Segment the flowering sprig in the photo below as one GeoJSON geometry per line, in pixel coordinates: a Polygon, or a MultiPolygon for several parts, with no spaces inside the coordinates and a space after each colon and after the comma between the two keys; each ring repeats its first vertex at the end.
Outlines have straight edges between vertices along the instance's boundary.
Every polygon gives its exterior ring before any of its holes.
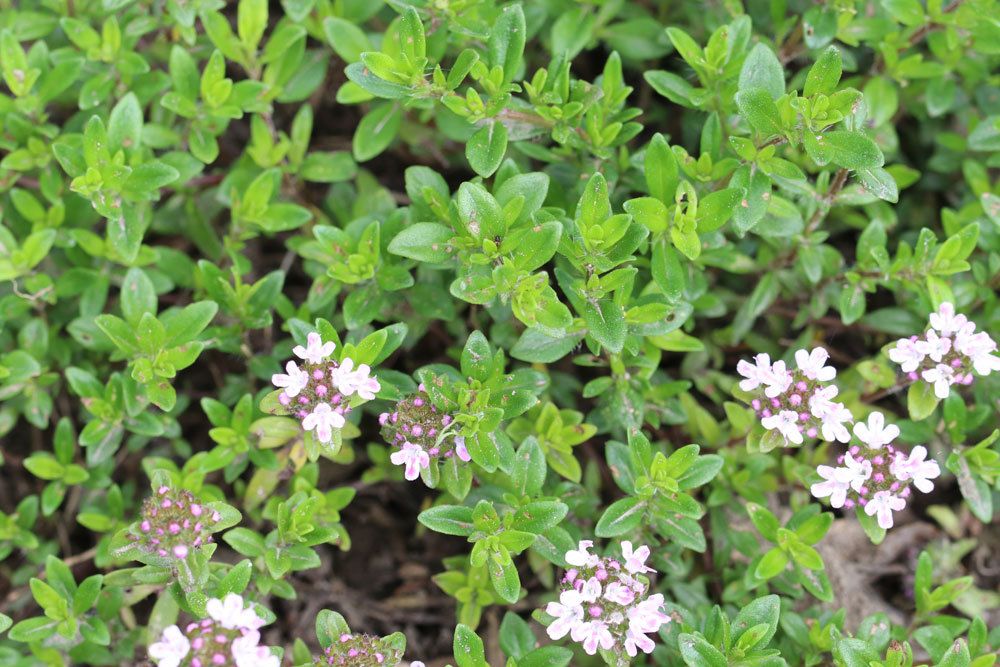
{"type": "Polygon", "coordinates": [[[976,325],[965,316],[956,312],[953,304],[944,301],[930,317],[930,326],[923,338],[916,336],[899,339],[888,353],[890,359],[899,365],[910,381],[916,382],[921,379],[933,386],[934,395],[939,399],[947,398],[954,384],[969,385],[974,381],[973,372],[981,376],[986,376],[995,371],[1000,371],[1000,356],[995,355],[998,345],[986,332],[976,332],[976,325]]]}
{"type": "Polygon", "coordinates": [[[650,654],[655,646],[651,635],[671,619],[662,609],[664,602],[662,594],[649,595],[649,581],[645,575],[656,571],[645,564],[651,552],[647,546],[634,547],[628,540],[621,543],[621,558],[601,557],[590,552],[593,542],[585,539],[579,543],[578,549],[567,552],[565,558],[570,567],[561,579],[562,589],[558,601],[549,602],[545,612],[554,618],[546,630],[552,640],[567,636],[582,644],[585,652],[592,655],[601,650],[617,657],[620,665],[626,662],[624,656],[635,657],[639,651],[650,654]]]}
{"type": "Polygon", "coordinates": [[[744,360],[738,362],[737,371],[744,379],[739,382],[740,389],[751,394],[750,403],[765,429],[778,432],[788,443],[801,444],[805,437],[844,442],[849,441],[850,435],[847,426],[853,419],[851,412],[841,403],[834,400],[838,394],[838,387],[827,383],[836,377],[836,369],[825,364],[830,355],[824,348],[816,348],[809,352],[800,349],[795,353],[796,369],[788,369],[784,361],[779,360],[772,363],[768,354],[757,354],[752,364],[744,360]]]}
{"type": "Polygon", "coordinates": [[[401,399],[391,411],[380,413],[379,422],[382,426],[381,435],[396,450],[389,456],[392,464],[404,466],[404,476],[408,481],[416,480],[423,470],[428,470],[439,461],[455,458],[463,462],[471,461],[463,436],[455,434],[453,416],[441,413],[430,401],[420,384],[420,393],[401,399]]]}
{"type": "Polygon", "coordinates": [[[352,634],[348,632],[344,632],[337,637],[333,643],[326,647],[322,655],[316,656],[313,663],[317,666],[351,667],[393,667],[399,664],[402,656],[402,651],[376,636],[365,634],[352,634]]]}
{"type": "MultiPolygon", "coordinates": [[[[314,656],[309,664],[317,666],[340,667],[397,667],[402,664],[406,646],[406,637],[399,631],[383,637],[352,632],[343,616],[333,611],[324,609],[316,617],[316,635],[323,650],[321,654],[314,656]]],[[[423,667],[423,662],[415,661],[407,664],[418,667],[423,667]]]]}
{"type": "Polygon", "coordinates": [[[143,552],[163,558],[185,559],[192,552],[212,542],[212,532],[218,532],[216,526],[222,519],[220,512],[201,503],[187,490],[175,490],[166,485],[160,485],[155,493],[144,501],[141,519],[131,528],[131,536],[135,545],[143,552]]]}
{"type": "Polygon", "coordinates": [[[351,410],[366,401],[372,400],[381,387],[367,363],[356,366],[353,359],[346,357],[339,361],[331,358],[336,346],[332,341],[324,342],[318,333],[312,332],[307,335],[307,346],[298,345],[293,348],[293,352],[301,361],[287,361],[285,372],[272,375],[272,383],[281,390],[277,401],[285,412],[300,419],[304,429],[314,433],[319,442],[326,444],[333,441],[335,431],[343,427],[351,410]]]}
{"type": "Polygon", "coordinates": [[[861,445],[852,445],[846,453],[838,458],[838,467],[819,465],[816,471],[823,481],[811,485],[811,494],[818,498],[829,498],[831,506],[835,508],[860,506],[866,515],[876,517],[879,527],[884,530],[894,525],[893,512],[904,510],[912,486],[926,494],[934,488],[932,480],[940,476],[940,469],[936,461],[927,458],[927,449],[921,445],[916,447],[907,455],[891,444],[901,431],[894,425],[885,423],[884,414],[874,411],[865,422],[856,423],[852,432],[861,445]]]}
{"type": "Polygon", "coordinates": [[[160,639],[148,647],[149,656],[158,667],[280,667],[280,660],[267,646],[261,646],[259,629],[266,623],[251,606],[247,606],[242,597],[231,592],[223,599],[210,599],[206,605],[207,618],[187,624],[183,630],[177,625],[171,625],[164,630],[160,639]]]}

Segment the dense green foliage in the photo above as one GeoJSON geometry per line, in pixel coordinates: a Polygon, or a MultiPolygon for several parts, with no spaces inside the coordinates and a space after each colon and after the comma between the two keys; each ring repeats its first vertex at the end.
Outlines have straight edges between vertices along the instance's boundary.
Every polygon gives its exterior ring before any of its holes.
{"type": "MultiPolygon", "coordinates": [[[[338,613],[319,613],[316,643],[268,609],[311,609],[305,574],[351,546],[348,522],[357,489],[378,485],[423,507],[401,530],[443,543],[453,556],[431,563],[427,594],[454,598],[453,646],[401,635],[357,639],[363,646],[435,665],[541,667],[629,662],[619,650],[588,656],[577,644],[545,637],[546,607],[579,540],[629,540],[651,546],[651,590],[664,595],[670,620],[634,665],[990,666],[999,645],[995,505],[1000,484],[1000,372],[943,390],[905,375],[886,355],[897,339],[923,335],[930,315],[947,302],[995,339],[1000,335],[1000,4],[994,0],[726,0],[715,2],[576,0],[0,0],[0,665],[134,665],[169,625],[205,617],[209,599],[235,592],[255,602],[283,664],[305,665],[351,632],[338,613]],[[759,352],[791,363],[796,349],[829,350],[840,398],[859,423],[876,409],[900,427],[899,443],[924,446],[941,466],[933,494],[914,496],[889,534],[863,511],[827,510],[809,491],[844,447],[811,436],[794,443],[760,423],[734,368],[759,352]],[[347,383],[377,377],[377,395],[333,381],[340,406],[330,438],[270,385],[313,331],[335,345],[331,365],[347,383]],[[159,493],[214,518],[172,553],[141,541],[159,493]],[[894,573],[887,590],[845,588],[874,561],[894,573]],[[405,464],[393,438],[426,433],[442,429],[405,464]]],[[[329,388],[309,385],[308,400],[321,403],[329,388]]]]}

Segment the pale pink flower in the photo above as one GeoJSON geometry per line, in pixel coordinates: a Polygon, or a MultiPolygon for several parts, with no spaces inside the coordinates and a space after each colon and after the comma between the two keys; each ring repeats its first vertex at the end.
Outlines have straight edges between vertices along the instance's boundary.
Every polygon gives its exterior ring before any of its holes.
{"type": "Polygon", "coordinates": [[[567,590],[562,592],[558,602],[552,601],[546,607],[546,613],[556,619],[547,627],[547,635],[554,640],[558,640],[570,633],[573,629],[583,622],[584,616],[584,611],[579,593],[574,590],[567,590]]]}
{"type": "Polygon", "coordinates": [[[596,654],[599,648],[606,650],[612,649],[615,643],[615,639],[604,622],[596,620],[576,625],[571,632],[572,640],[582,643],[584,650],[588,655],[592,655],[596,654]]]}
{"type": "Polygon", "coordinates": [[[405,479],[412,481],[418,478],[422,469],[430,467],[430,459],[429,455],[423,448],[416,444],[409,442],[404,442],[400,449],[394,452],[390,456],[390,461],[396,465],[403,465],[405,468],[404,475],[405,479]]]}
{"type": "Polygon", "coordinates": [[[985,376],[995,371],[1000,371],[1000,358],[992,353],[997,350],[997,343],[984,331],[977,334],[957,337],[955,341],[955,348],[970,359],[975,370],[980,375],[985,376]]]}
{"type": "Polygon", "coordinates": [[[628,572],[635,574],[655,572],[653,568],[646,566],[645,562],[649,557],[651,552],[648,546],[643,545],[633,551],[633,547],[630,541],[621,541],[622,556],[625,561],[625,567],[628,572]]]}
{"type": "Polygon", "coordinates": [[[900,511],[905,508],[906,503],[904,499],[888,491],[879,491],[864,506],[865,513],[869,516],[877,516],[878,525],[883,529],[888,529],[892,527],[894,522],[893,515],[893,511],[900,511]]]}
{"type": "Polygon", "coordinates": [[[312,332],[307,335],[307,346],[296,345],[292,350],[294,354],[300,358],[313,364],[319,364],[325,361],[332,354],[336,347],[334,342],[323,342],[321,337],[317,332],[312,332]]]}
{"type": "Polygon", "coordinates": [[[928,451],[922,446],[915,446],[907,458],[901,453],[897,453],[891,465],[891,471],[900,480],[907,480],[912,479],[915,487],[923,493],[928,493],[933,490],[934,485],[931,480],[940,476],[941,472],[938,463],[933,459],[925,459],[928,451]]]}
{"type": "Polygon", "coordinates": [[[924,370],[921,377],[926,381],[933,384],[935,396],[940,399],[946,399],[950,393],[950,386],[960,380],[951,366],[939,363],[935,367],[924,370]]]}
{"type": "Polygon", "coordinates": [[[580,596],[582,601],[588,603],[597,601],[601,597],[602,591],[602,587],[600,581],[595,577],[591,577],[585,582],[580,590],[580,596]]]}
{"type": "Polygon", "coordinates": [[[811,494],[817,498],[824,498],[829,497],[831,506],[838,509],[845,504],[847,491],[850,487],[850,472],[844,468],[837,468],[824,465],[817,466],[817,472],[825,481],[812,484],[810,488],[811,494]]]}
{"type": "Polygon", "coordinates": [[[246,608],[242,597],[234,593],[230,593],[222,600],[215,598],[209,600],[206,605],[206,610],[209,616],[227,629],[243,628],[249,630],[256,630],[263,626],[265,622],[257,615],[252,606],[246,608]]]}
{"type": "Polygon", "coordinates": [[[663,625],[670,621],[670,617],[661,610],[664,604],[664,596],[658,593],[650,596],[629,609],[627,613],[629,624],[632,629],[644,632],[656,632],[663,625]]]}
{"type": "Polygon", "coordinates": [[[829,441],[849,442],[850,434],[845,425],[853,420],[853,415],[843,404],[832,400],[838,393],[838,387],[831,385],[816,390],[809,399],[809,405],[811,414],[821,421],[822,438],[829,441]]]}
{"type": "Polygon", "coordinates": [[[764,353],[754,356],[754,365],[742,359],[737,363],[737,372],[746,379],[740,381],[739,386],[743,391],[751,391],[762,384],[771,377],[771,366],[769,354],[764,353]]]}
{"type": "Polygon", "coordinates": [[[901,370],[908,373],[916,370],[923,361],[926,356],[918,343],[920,341],[909,338],[902,338],[897,341],[895,347],[888,352],[889,358],[901,366],[901,370]]]}
{"type": "Polygon", "coordinates": [[[283,388],[285,393],[291,398],[295,397],[309,384],[309,376],[307,372],[298,368],[294,361],[289,361],[286,365],[286,374],[273,374],[271,380],[276,387],[283,388]]]}
{"type": "Polygon", "coordinates": [[[303,418],[302,423],[303,428],[309,431],[315,430],[318,440],[323,443],[328,443],[332,440],[333,428],[342,428],[346,422],[345,417],[327,403],[319,403],[314,410],[303,418]]]}
{"type": "Polygon", "coordinates": [[[834,367],[824,365],[829,358],[829,354],[823,347],[813,349],[810,353],[803,349],[795,351],[795,359],[798,367],[808,379],[823,381],[830,381],[834,379],[836,375],[836,371],[834,367]]]}
{"type": "Polygon", "coordinates": [[[466,440],[464,436],[456,436],[454,440],[455,446],[455,454],[462,462],[468,462],[472,460],[471,456],[468,451],[466,444],[466,440]]]}
{"type": "Polygon", "coordinates": [[[943,335],[950,335],[957,332],[965,325],[968,320],[963,314],[956,314],[953,304],[949,302],[943,302],[936,312],[931,313],[929,318],[931,326],[943,335]]]}
{"type": "Polygon", "coordinates": [[[782,410],[777,414],[766,417],[761,420],[761,424],[768,430],[777,430],[789,441],[796,444],[801,444],[804,440],[799,426],[797,413],[789,410],[782,410]]]}
{"type": "Polygon", "coordinates": [[[370,367],[366,364],[362,364],[354,371],[354,361],[349,358],[345,358],[338,367],[331,370],[331,379],[341,393],[346,396],[350,396],[356,392],[362,399],[371,400],[375,398],[375,393],[380,390],[380,384],[376,378],[370,376],[370,367]]]}
{"type": "Polygon", "coordinates": [[[636,593],[631,587],[626,585],[619,581],[613,581],[606,586],[604,593],[606,599],[622,606],[627,606],[633,602],[636,597],[636,593]]]}
{"type": "Polygon", "coordinates": [[[792,374],[787,371],[784,361],[779,360],[774,363],[768,376],[763,382],[766,384],[765,395],[770,398],[774,398],[786,392],[791,385],[793,378],[792,374]]]}
{"type": "Polygon", "coordinates": [[[870,479],[873,471],[873,467],[871,461],[863,458],[859,460],[855,458],[849,451],[844,458],[847,481],[854,490],[860,492],[866,481],[870,479]]]}
{"type": "Polygon", "coordinates": [[[647,654],[651,653],[655,647],[655,643],[643,632],[634,630],[630,627],[626,633],[624,645],[627,654],[631,657],[635,657],[640,650],[647,654]]]}
{"type": "Polygon", "coordinates": [[[259,645],[260,636],[257,631],[251,631],[234,640],[231,644],[231,651],[237,667],[280,667],[280,660],[277,656],[273,655],[268,647],[259,645]]]}
{"type": "Polygon", "coordinates": [[[149,646],[148,651],[149,657],[160,667],[178,667],[191,650],[190,642],[177,625],[171,625],[164,630],[159,641],[149,646]]]}
{"type": "Polygon", "coordinates": [[[918,350],[936,362],[941,362],[943,357],[951,350],[951,339],[946,337],[941,337],[932,329],[927,331],[925,339],[917,341],[916,345],[918,350]]]}
{"type": "Polygon", "coordinates": [[[859,422],[855,424],[853,430],[855,436],[872,448],[877,449],[881,448],[885,445],[891,443],[900,433],[899,427],[891,424],[886,425],[884,415],[880,412],[872,412],[869,416],[867,422],[859,422]]]}
{"type": "Polygon", "coordinates": [[[568,551],[565,556],[566,561],[569,565],[579,567],[595,567],[600,561],[600,557],[594,554],[589,553],[589,549],[593,546],[593,541],[589,540],[581,540],[578,545],[578,549],[568,551]]]}

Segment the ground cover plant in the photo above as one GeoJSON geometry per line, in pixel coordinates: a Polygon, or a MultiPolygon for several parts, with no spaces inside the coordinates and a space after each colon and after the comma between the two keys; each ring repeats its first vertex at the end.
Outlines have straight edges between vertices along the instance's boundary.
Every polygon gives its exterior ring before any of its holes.
{"type": "Polygon", "coordinates": [[[1000,645],[1000,534],[994,519],[1000,476],[1000,4],[993,0],[725,0],[705,3],[610,0],[0,0],[0,665],[479,667],[804,665],[990,667],[1000,645]]]}

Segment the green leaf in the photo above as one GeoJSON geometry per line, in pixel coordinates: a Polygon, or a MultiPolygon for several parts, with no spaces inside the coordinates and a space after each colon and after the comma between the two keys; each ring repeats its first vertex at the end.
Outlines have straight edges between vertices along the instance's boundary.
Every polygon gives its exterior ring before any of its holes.
{"type": "Polygon", "coordinates": [[[466,156],[473,170],[482,177],[490,177],[500,165],[506,152],[508,139],[506,127],[498,121],[490,121],[475,132],[466,145],[466,156]]]}
{"type": "Polygon", "coordinates": [[[114,152],[120,149],[135,149],[139,147],[143,124],[143,113],[135,93],[129,92],[114,106],[109,117],[108,132],[109,151],[114,152]]]}
{"type": "Polygon", "coordinates": [[[357,173],[357,166],[350,154],[345,151],[332,151],[330,152],[311,152],[306,155],[299,169],[299,174],[304,180],[321,183],[335,183],[353,179],[357,173]]]}
{"type": "Polygon", "coordinates": [[[164,325],[166,332],[166,338],[165,345],[170,348],[182,345],[195,339],[211,322],[218,310],[218,304],[213,301],[201,301],[189,305],[178,311],[171,311],[165,314],[160,318],[164,325]]]}
{"type": "Polygon", "coordinates": [[[441,263],[452,257],[454,253],[454,249],[450,242],[455,233],[449,228],[436,223],[421,222],[406,227],[396,235],[388,245],[388,249],[391,253],[419,261],[430,263],[441,263]]]}
{"type": "Polygon", "coordinates": [[[338,17],[330,16],[323,20],[323,30],[328,43],[343,60],[348,63],[355,63],[360,60],[362,52],[371,50],[371,44],[364,32],[354,23],[338,17]]]}
{"type": "Polygon", "coordinates": [[[178,179],[180,174],[175,168],[159,160],[154,160],[144,163],[135,168],[126,180],[125,186],[127,190],[139,193],[152,193],[172,183],[178,179]]]}
{"type": "Polygon", "coordinates": [[[627,329],[621,306],[608,299],[602,299],[595,304],[591,303],[584,308],[583,317],[588,326],[588,333],[592,338],[612,352],[617,353],[621,351],[624,346],[627,329]]]}
{"type": "Polygon", "coordinates": [[[126,274],[121,287],[121,308],[127,322],[134,326],[138,323],[144,313],[157,314],[157,298],[153,284],[143,269],[137,268],[131,268],[126,274]]]}
{"type": "Polygon", "coordinates": [[[897,203],[899,199],[899,192],[897,184],[892,175],[884,169],[880,168],[872,168],[870,169],[859,169],[856,173],[858,179],[864,188],[869,192],[880,199],[893,203],[897,203]]]}
{"type": "Polygon", "coordinates": [[[682,633],[678,637],[677,641],[684,663],[690,667],[727,667],[729,663],[724,655],[699,634],[682,633]]]}
{"type": "Polygon", "coordinates": [[[487,565],[494,588],[502,600],[512,604],[516,603],[520,595],[521,590],[519,576],[508,549],[502,545],[497,545],[489,554],[487,565]]]}
{"type": "Polygon", "coordinates": [[[455,505],[441,505],[424,510],[418,517],[418,522],[439,533],[466,537],[473,533],[473,509],[468,507],[455,505]]]}
{"type": "Polygon", "coordinates": [[[843,130],[835,130],[817,136],[816,140],[820,147],[822,154],[834,164],[844,168],[853,170],[878,168],[884,165],[884,156],[874,141],[863,133],[843,130]]]}
{"type": "Polygon", "coordinates": [[[784,69],[771,48],[763,43],[758,43],[751,51],[746,58],[740,72],[738,86],[738,90],[747,90],[751,88],[758,88],[764,90],[773,100],[781,97],[785,92],[784,69]]]}
{"type": "Polygon", "coordinates": [[[485,657],[483,640],[468,626],[460,623],[456,628],[453,643],[453,654],[458,667],[488,667],[485,657]]]}
{"type": "Polygon", "coordinates": [[[858,507],[855,513],[862,528],[873,544],[878,545],[884,540],[886,534],[886,530],[878,526],[876,518],[871,516],[867,515],[862,507],[858,507]]]}
{"type": "Polygon", "coordinates": [[[759,562],[754,573],[757,578],[767,580],[772,578],[784,571],[788,563],[788,555],[779,547],[773,547],[767,552],[759,562]]]}
{"type": "Polygon", "coordinates": [[[657,133],[653,137],[646,150],[644,158],[644,172],[648,190],[651,196],[656,198],[665,204],[672,204],[679,179],[679,169],[676,157],[662,134],[657,133]]]}
{"type": "Polygon", "coordinates": [[[767,630],[760,639],[760,645],[767,645],[777,631],[780,609],[780,599],[778,595],[769,595],[757,599],[741,609],[732,625],[733,636],[738,639],[744,632],[753,627],[762,624],[767,625],[767,630]]]}
{"type": "Polygon", "coordinates": [[[727,188],[707,194],[699,203],[697,215],[697,232],[709,232],[717,230],[725,224],[733,214],[741,200],[741,192],[735,188],[727,188]]]}
{"type": "Polygon", "coordinates": [[[781,117],[778,109],[769,93],[761,88],[755,87],[740,90],[736,95],[735,99],[741,116],[749,123],[752,128],[764,137],[782,133],[781,117]]]}
{"type": "Polygon", "coordinates": [[[934,393],[933,384],[922,381],[918,381],[910,385],[907,394],[907,406],[910,418],[915,421],[919,421],[927,418],[933,413],[939,402],[939,400],[934,393]]]}
{"type": "Polygon", "coordinates": [[[642,523],[648,503],[642,498],[631,496],[619,500],[611,504],[604,512],[595,527],[595,534],[599,537],[613,537],[632,532],[642,523]]]}
{"type": "Polygon", "coordinates": [[[517,74],[524,50],[527,31],[524,13],[520,4],[512,4],[504,7],[499,17],[490,28],[490,35],[487,45],[488,60],[491,67],[498,66],[503,69],[503,83],[510,83],[517,74]]]}
{"type": "Polygon", "coordinates": [[[839,50],[835,47],[831,46],[823,52],[809,70],[803,90],[803,97],[810,97],[817,94],[831,95],[835,90],[842,74],[842,60],[839,50]]]}
{"type": "Polygon", "coordinates": [[[373,108],[362,118],[355,131],[352,144],[354,157],[359,162],[365,162],[382,153],[396,137],[402,122],[402,108],[395,104],[384,103],[373,108]]]}
{"type": "Polygon", "coordinates": [[[919,0],[881,0],[881,4],[894,19],[906,26],[916,26],[922,24],[925,19],[924,10],[919,0]]]}

